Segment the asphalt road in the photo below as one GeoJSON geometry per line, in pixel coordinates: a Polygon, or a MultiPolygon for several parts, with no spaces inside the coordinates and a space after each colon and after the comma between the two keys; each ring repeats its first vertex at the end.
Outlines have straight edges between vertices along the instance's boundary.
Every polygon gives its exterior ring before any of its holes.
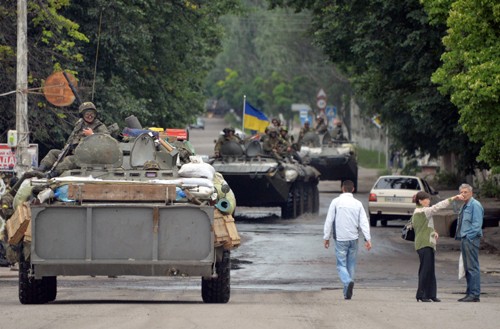
{"type": "MultiPolygon", "coordinates": [[[[481,253],[482,289],[481,303],[457,303],[465,288],[465,282],[457,280],[458,243],[451,238],[441,237],[436,258],[438,293],[443,303],[416,303],[415,294],[418,265],[418,257],[411,243],[400,239],[400,232],[403,222],[389,222],[389,226],[372,228],[373,249],[369,252],[360,247],[354,295],[351,301],[343,301],[340,283],[336,273],[333,248],[324,249],[322,238],[323,223],[330,201],[340,193],[340,182],[320,182],[320,211],[318,215],[305,214],[293,220],[281,220],[279,208],[237,208],[236,223],[242,239],[242,245],[232,252],[231,299],[227,305],[202,304],[200,293],[200,282],[199,278],[99,277],[58,277],[58,297],[55,302],[45,305],[20,305],[17,296],[17,272],[0,267],[0,328],[73,328],[219,328],[224,327],[255,328],[425,328],[437,326],[447,328],[497,328],[500,315],[498,311],[500,303],[499,255],[481,253]]],[[[206,130],[191,130],[191,140],[199,154],[212,154],[215,139],[224,126],[222,119],[206,119],[206,130]]],[[[376,177],[375,171],[361,169],[357,198],[366,204],[369,190],[376,177]]]]}

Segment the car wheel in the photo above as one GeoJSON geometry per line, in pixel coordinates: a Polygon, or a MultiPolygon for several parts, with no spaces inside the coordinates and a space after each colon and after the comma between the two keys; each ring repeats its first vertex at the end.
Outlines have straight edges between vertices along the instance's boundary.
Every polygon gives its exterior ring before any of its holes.
{"type": "Polygon", "coordinates": [[[376,215],[370,215],[370,226],[375,227],[377,226],[378,216],[376,215]]]}
{"type": "Polygon", "coordinates": [[[387,227],[387,220],[381,220],[381,224],[383,227],[387,227]]]}

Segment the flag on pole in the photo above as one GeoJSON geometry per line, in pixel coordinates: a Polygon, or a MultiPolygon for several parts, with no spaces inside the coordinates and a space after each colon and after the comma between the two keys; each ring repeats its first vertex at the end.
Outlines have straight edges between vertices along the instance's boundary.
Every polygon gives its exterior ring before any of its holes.
{"type": "Polygon", "coordinates": [[[245,102],[244,111],[244,128],[246,129],[258,131],[263,133],[269,125],[269,121],[265,114],[260,111],[247,102],[245,102]]]}

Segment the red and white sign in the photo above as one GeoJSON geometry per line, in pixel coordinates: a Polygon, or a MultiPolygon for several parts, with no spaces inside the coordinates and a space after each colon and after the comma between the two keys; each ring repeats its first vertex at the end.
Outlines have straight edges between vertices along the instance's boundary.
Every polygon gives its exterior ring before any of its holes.
{"type": "Polygon", "coordinates": [[[326,98],[327,98],[326,94],[323,89],[320,89],[317,95],[317,102],[316,104],[318,108],[319,109],[323,111],[324,111],[327,105],[326,98]]]}
{"type": "MultiPolygon", "coordinates": [[[[11,150],[13,149],[7,145],[9,144],[4,143],[0,143],[0,171],[14,171],[16,164],[16,154],[11,150]]],[[[31,156],[31,166],[36,168],[38,165],[38,144],[30,144],[29,149],[28,147],[28,152],[31,156]]]]}

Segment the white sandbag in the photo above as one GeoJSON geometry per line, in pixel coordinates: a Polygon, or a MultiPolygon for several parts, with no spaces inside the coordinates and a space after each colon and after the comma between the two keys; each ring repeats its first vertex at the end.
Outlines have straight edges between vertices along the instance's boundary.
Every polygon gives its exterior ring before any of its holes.
{"type": "Polygon", "coordinates": [[[203,163],[189,163],[182,165],[178,172],[179,176],[184,177],[206,178],[212,181],[215,173],[215,169],[210,164],[202,162],[203,163]]]}

